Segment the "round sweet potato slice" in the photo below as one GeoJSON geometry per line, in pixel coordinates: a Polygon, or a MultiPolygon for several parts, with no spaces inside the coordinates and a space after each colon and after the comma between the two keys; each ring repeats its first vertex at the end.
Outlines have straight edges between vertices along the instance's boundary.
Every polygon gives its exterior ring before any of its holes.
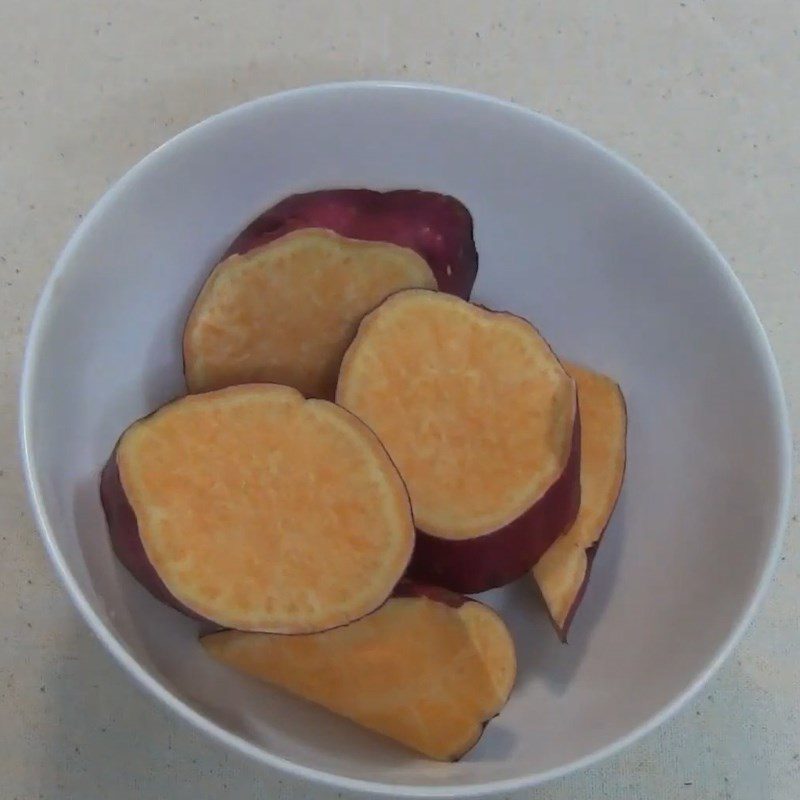
{"type": "Polygon", "coordinates": [[[156,597],[194,615],[226,627],[280,633],[320,631],[350,622],[372,611],[385,601],[406,569],[414,544],[414,529],[408,496],[401,478],[375,435],[353,415],[326,401],[305,399],[295,389],[272,385],[246,385],[179,399],[133,425],[123,434],[103,474],[100,488],[114,549],[121,561],[156,597]]]}
{"type": "Polygon", "coordinates": [[[362,317],[393,292],[412,287],[436,288],[436,280],[426,261],[413,250],[388,243],[360,241],[318,228],[305,228],[221,261],[207,280],[187,320],[183,341],[185,376],[190,392],[201,392],[254,381],[290,385],[310,397],[332,398],[341,361],[362,317]]]}
{"type": "Polygon", "coordinates": [[[395,294],[365,318],[342,363],[336,401],[365,421],[381,439],[408,486],[419,535],[410,571],[414,577],[462,592],[476,592],[502,585],[524,575],[576,516],[580,495],[580,437],[575,385],[538,331],[522,318],[472,305],[450,295],[412,289],[395,294]]]}

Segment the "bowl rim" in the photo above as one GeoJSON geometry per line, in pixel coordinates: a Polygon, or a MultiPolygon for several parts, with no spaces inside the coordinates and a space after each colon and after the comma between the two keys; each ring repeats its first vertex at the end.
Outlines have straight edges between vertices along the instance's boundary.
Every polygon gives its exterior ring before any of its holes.
{"type": "Polygon", "coordinates": [[[588,767],[623,750],[671,718],[694,697],[734,650],[764,599],[777,564],[789,516],[792,467],[792,443],[788,408],[776,359],[758,315],[743,286],[723,255],[692,217],[656,183],[617,153],[572,127],[519,104],[474,91],[429,83],[382,80],[327,82],[290,89],[250,100],[204,119],[167,140],[135,164],[103,194],[71,234],[42,289],[31,322],[23,358],[19,397],[19,443],[28,499],[47,554],[71,600],[93,633],[139,686],[158,699],[180,719],[233,750],[297,778],[340,789],[399,797],[472,797],[529,788],[588,767]],[[144,170],[151,168],[200,131],[258,106],[268,107],[290,98],[312,100],[320,94],[368,91],[440,93],[519,114],[565,138],[587,145],[630,177],[644,183],[697,238],[711,256],[732,289],[744,319],[754,337],[766,369],[769,398],[779,431],[779,466],[781,485],[769,550],[758,583],[740,617],[704,667],[699,670],[688,685],[665,706],[627,734],[585,756],[543,772],[487,782],[445,785],[397,784],[346,777],[304,765],[272,753],[221,727],[180,699],[138,662],[90,604],[60,551],[54,532],[55,525],[46,512],[31,439],[32,389],[51,300],[58,283],[86,231],[144,170]]]}

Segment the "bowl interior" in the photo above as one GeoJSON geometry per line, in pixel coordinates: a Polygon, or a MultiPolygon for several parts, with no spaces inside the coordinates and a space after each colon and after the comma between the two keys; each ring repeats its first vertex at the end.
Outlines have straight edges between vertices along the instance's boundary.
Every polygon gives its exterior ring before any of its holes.
{"type": "Polygon", "coordinates": [[[23,444],[44,536],[80,606],[128,667],[195,723],[273,764],[284,758],[304,774],[344,783],[366,780],[395,793],[528,782],[558,772],[629,737],[670,706],[710,670],[747,614],[775,551],[786,492],[786,433],[779,383],[763,333],[736,280],[701,233],[647,180],[587,140],[541,117],[487,98],[432,88],[372,85],[322,87],[278,96],[239,107],[184,133],[143,161],[104,198],[71,240],[44,295],[32,332],[23,391],[23,444]],[[201,284],[229,240],[261,209],[295,191],[340,186],[428,188],[458,196],[473,213],[481,266],[473,299],[529,317],[562,355],[610,373],[620,381],[629,407],[629,460],[625,485],[567,647],[558,644],[533,588],[525,581],[487,595],[513,628],[519,655],[519,681],[507,707],[471,754],[459,764],[431,764],[304,703],[228,673],[202,655],[193,623],[152,600],[113,559],[98,498],[98,472],[125,426],[183,391],[180,340],[184,319],[201,284]]]}

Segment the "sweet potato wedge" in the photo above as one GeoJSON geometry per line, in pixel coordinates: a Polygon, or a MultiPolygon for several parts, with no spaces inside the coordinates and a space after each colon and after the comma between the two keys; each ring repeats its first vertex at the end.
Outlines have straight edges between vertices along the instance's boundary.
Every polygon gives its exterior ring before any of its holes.
{"type": "Polygon", "coordinates": [[[488,606],[439,588],[415,587],[404,584],[397,595],[371,615],[349,625],[322,633],[290,637],[229,631],[207,635],[200,640],[208,653],[225,664],[318,704],[369,729],[385,735],[433,759],[456,761],[477,743],[487,722],[499,713],[511,692],[517,668],[513,640],[501,619],[488,606]]]}
{"type": "Polygon", "coordinates": [[[308,227],[329,229],[343,236],[355,239],[391,243],[414,250],[428,262],[435,276],[439,290],[468,299],[478,272],[478,257],[473,238],[473,225],[471,215],[463,204],[455,198],[434,192],[414,190],[398,190],[383,192],[364,189],[333,189],[293,195],[283,200],[256,218],[233,242],[226,255],[244,254],[292,231],[308,227]]]}
{"type": "Polygon", "coordinates": [[[408,487],[418,533],[410,574],[416,578],[461,592],[480,592],[522,577],[574,519],[579,503],[580,428],[575,386],[548,345],[528,322],[511,314],[490,311],[446,294],[410,289],[393,295],[365,318],[341,365],[336,401],[365,421],[382,440],[408,487]]]}
{"type": "Polygon", "coordinates": [[[436,288],[436,281],[427,263],[414,251],[396,245],[348,239],[325,229],[305,228],[239,255],[232,255],[217,265],[207,280],[187,320],[183,342],[185,375],[190,392],[201,392],[244,383],[275,383],[292,386],[310,397],[333,398],[340,363],[362,317],[393,292],[410,287],[436,288]]]}
{"type": "Polygon", "coordinates": [[[624,398],[618,385],[608,377],[576,364],[566,363],[565,367],[576,382],[581,419],[581,501],[577,517],[569,530],[552,544],[533,568],[532,575],[539,588],[559,637],[565,642],[571,622],[584,593],[595,554],[614,509],[621,489],[626,460],[626,436],[627,418],[624,398]]]}
{"type": "Polygon", "coordinates": [[[114,549],[121,562],[156,597],[196,616],[226,627],[278,633],[306,633],[342,625],[371,612],[386,600],[406,569],[415,539],[409,499],[399,474],[375,435],[349,412],[323,400],[306,400],[292,388],[265,384],[241,386],[178,399],[125,430],[101,476],[101,496],[114,549]]]}

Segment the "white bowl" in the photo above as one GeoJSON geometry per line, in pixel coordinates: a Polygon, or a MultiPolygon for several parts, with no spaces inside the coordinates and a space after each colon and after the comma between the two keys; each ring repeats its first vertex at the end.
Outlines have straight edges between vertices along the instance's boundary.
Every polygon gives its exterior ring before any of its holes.
{"type": "Polygon", "coordinates": [[[314,781],[401,796],[463,796],[533,785],[605,757],[663,722],[699,688],[734,646],[763,594],[778,552],[789,496],[790,442],[786,410],[776,365],[754,310],[721,254],[686,215],[642,174],[580,134],[520,107],[471,93],[427,86],[363,83],[313,87],[264,98],[222,113],[184,132],[144,159],[105,195],[76,231],[57,263],[35,315],[25,360],[21,402],[22,451],[31,500],[45,544],[70,596],[94,632],[131,676],[196,728],[266,764],[314,781]],[[619,379],[630,410],[628,471],[621,499],[595,563],[593,577],[566,647],[557,642],[533,589],[525,581],[488,595],[512,627],[519,653],[519,678],[509,704],[474,751],[457,764],[430,763],[311,706],[232,674],[203,656],[192,622],[153,600],[113,559],[98,496],[98,473],[119,434],[132,421],[183,391],[180,336],[188,310],[204,278],[232,237],[259,211],[294,191],[343,186],[384,188],[419,187],[455,194],[473,213],[481,267],[473,299],[529,317],[564,356],[585,362],[619,379]]]}

